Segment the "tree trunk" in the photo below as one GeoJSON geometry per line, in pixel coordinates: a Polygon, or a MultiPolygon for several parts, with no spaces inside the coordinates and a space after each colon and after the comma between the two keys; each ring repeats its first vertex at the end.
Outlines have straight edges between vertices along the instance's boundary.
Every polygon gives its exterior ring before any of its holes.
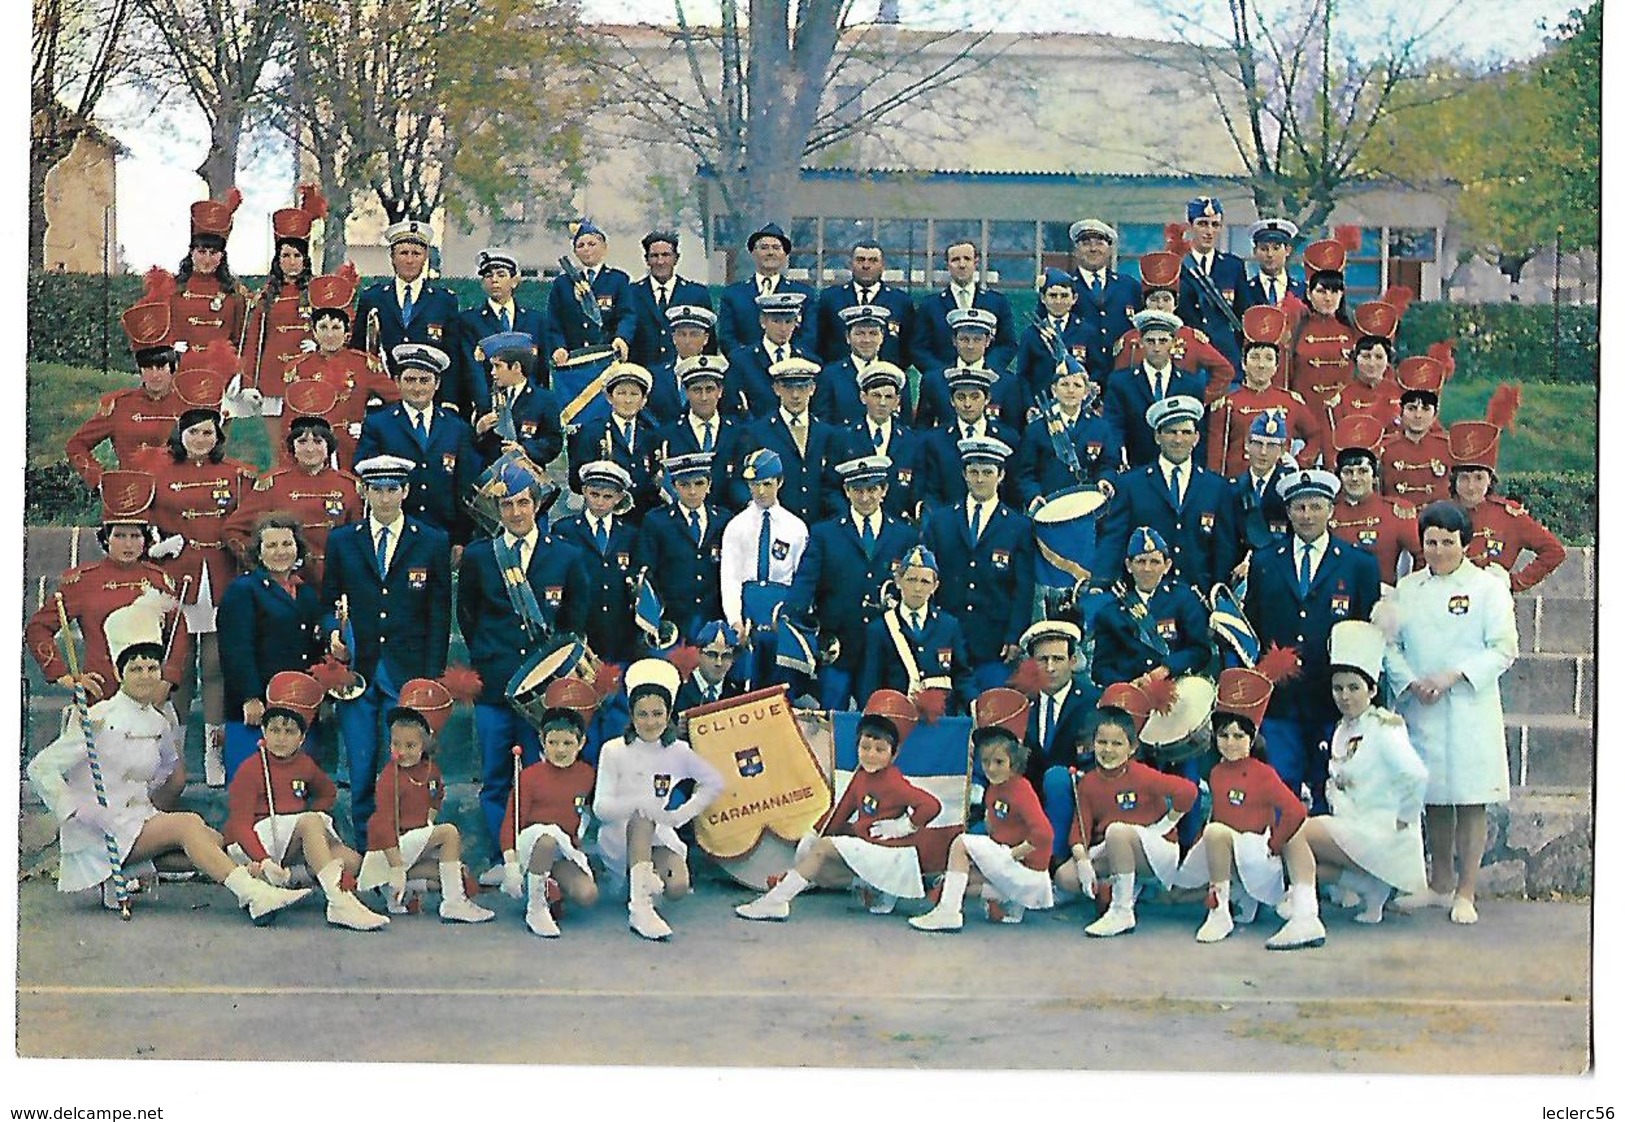
{"type": "Polygon", "coordinates": [[[29,220],[28,263],[31,270],[45,269],[44,251],[47,228],[45,205],[45,178],[54,163],[46,153],[44,144],[36,143],[31,148],[29,190],[29,220]]]}
{"type": "Polygon", "coordinates": [[[241,107],[228,103],[222,103],[212,124],[209,150],[196,171],[205,182],[210,199],[220,199],[235,183],[243,114],[241,107]]]}

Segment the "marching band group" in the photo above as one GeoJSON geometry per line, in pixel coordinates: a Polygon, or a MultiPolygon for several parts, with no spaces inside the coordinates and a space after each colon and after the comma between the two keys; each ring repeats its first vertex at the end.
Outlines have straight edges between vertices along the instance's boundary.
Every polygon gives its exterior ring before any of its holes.
{"type": "Polygon", "coordinates": [[[386,230],[395,275],[362,291],[354,266],[312,276],[309,235],[326,204],[307,187],[298,206],[274,213],[275,262],[260,292],[233,278],[223,250],[237,199],[193,205],[191,249],[176,274],[152,270],[142,300],[123,314],[141,385],[109,393],[67,444],[68,460],[102,499],[102,560],[72,568],[26,629],[44,676],[77,692],[66,733],[29,763],[30,780],[61,823],[63,891],[95,888],[120,907],[155,857],[180,850],[262,922],[319,887],[332,924],[373,930],[435,888],[444,920],[488,921],[479,884],[525,899],[529,930],[556,937],[563,904],[596,900],[591,851],[627,890],[631,928],[650,939],[670,935],[654,901],[687,892],[688,825],[727,785],[678,734],[685,711],[778,683],[822,710],[861,708],[857,773],[781,879],[738,914],[780,920],[807,886],[859,887],[875,913],[934,894],[914,928],[953,930],[973,889],[1004,922],[1083,894],[1096,901],[1090,935],[1131,931],[1141,889],[1208,889],[1204,943],[1275,904],[1286,922],[1269,947],[1320,945],[1318,876],[1375,923],[1390,895],[1471,924],[1488,805],[1509,795],[1497,680],[1518,654],[1511,597],[1557,567],[1564,549],[1520,504],[1495,492],[1499,437],[1517,410],[1515,386],[1496,392],[1486,420],[1439,425],[1439,399],[1454,366],[1447,343],[1401,359],[1394,341],[1410,292],[1345,307],[1342,239],[1311,242],[1293,274],[1294,224],[1267,218],[1251,228],[1257,272],[1221,248],[1222,205],[1200,196],[1133,278],[1113,269],[1116,231],[1095,217],[1072,224],[1075,269],[1044,271],[1032,324],[1017,326],[1008,299],[979,281],[974,243],[946,247],[947,285],[917,300],[885,279],[884,247],[864,239],[851,248],[851,282],[817,291],[787,275],[792,239],[770,222],[747,239],[754,275],[712,293],[677,274],[678,236],[650,232],[640,280],[604,264],[606,233],[584,220],[543,308],[516,303],[519,261],[501,249],[478,255],[485,301],[468,310],[428,274],[429,224],[409,219],[386,230]],[[970,713],[984,795],[967,828],[933,826],[942,803],[906,778],[910,730],[947,713],[970,713]],[[435,821],[446,790],[432,751],[455,701],[473,703],[483,838],[435,821]],[[229,789],[224,832],[178,810],[184,718],[201,698],[206,782],[229,789]],[[327,697],[351,794],[347,833],[330,816],[338,788],[307,751],[327,697]],[[224,454],[231,422],[267,425],[283,462],[265,474],[224,454]],[[558,477],[579,497],[579,513],[554,515],[558,477]],[[455,620],[473,670],[447,664],[455,620]],[[487,870],[468,875],[468,846],[484,846],[487,870]]]}

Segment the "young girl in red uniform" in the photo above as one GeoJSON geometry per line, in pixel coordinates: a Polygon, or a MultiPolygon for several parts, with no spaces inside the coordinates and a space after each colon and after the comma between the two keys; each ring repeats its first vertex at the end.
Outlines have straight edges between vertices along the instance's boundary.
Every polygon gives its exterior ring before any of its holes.
{"type": "Polygon", "coordinates": [[[1004,922],[1019,922],[1026,908],[1047,909],[1054,903],[1047,867],[1053,843],[1053,830],[1036,795],[1024,774],[1029,748],[1001,725],[990,725],[976,730],[971,737],[987,781],[983,802],[987,834],[959,834],[950,846],[940,900],[930,912],[909,919],[910,926],[921,931],[957,931],[963,926],[963,900],[974,876],[977,885],[996,892],[998,909],[989,908],[990,919],[999,914],[1004,922]]]}
{"type": "Polygon", "coordinates": [[[367,847],[357,880],[359,890],[384,889],[389,912],[396,915],[412,910],[408,891],[428,888],[430,879],[437,879],[442,899],[437,913],[443,921],[473,923],[495,919],[495,913],[469,900],[459,831],[453,823],[435,823],[445,792],[443,776],[428,754],[451,713],[453,694],[443,683],[429,679],[411,679],[400,687],[397,706],[388,714],[391,760],[381,771],[376,786],[377,810],[369,820],[367,847]]]}
{"type": "Polygon", "coordinates": [[[263,738],[259,754],[239,767],[228,789],[228,817],[224,834],[233,857],[247,862],[250,873],[276,886],[286,886],[291,878],[290,867],[298,862],[314,870],[327,899],[327,922],[356,930],[374,930],[388,924],[388,917],[370,911],[353,892],[360,856],[340,842],[328,812],[336,801],[336,786],[309,755],[301,751],[306,731],[325,692],[311,675],[286,670],[273,676],[266,688],[267,705],[261,724],[263,738]]]}
{"type": "MultiPolygon", "coordinates": [[[[898,898],[919,899],[924,895],[922,866],[932,863],[916,846],[927,837],[940,836],[938,831],[920,833],[941,812],[941,800],[911,783],[896,765],[900,746],[918,722],[916,706],[897,690],[876,690],[869,699],[857,731],[858,768],[837,804],[817,830],[800,841],[795,866],[765,894],[734,909],[742,919],[788,919],[791,900],[811,885],[841,889],[857,884],[871,888],[874,895],[867,909],[873,914],[890,914],[898,898]]],[[[935,864],[941,867],[943,855],[938,843],[935,864]]]]}
{"type": "Polygon", "coordinates": [[[1092,729],[1083,734],[1092,745],[1097,767],[1075,780],[1076,812],[1070,839],[1072,857],[1056,871],[1056,884],[1066,891],[1090,894],[1110,901],[1107,911],[1084,929],[1089,936],[1106,937],[1125,933],[1135,928],[1135,885],[1137,875],[1151,874],[1165,886],[1172,883],[1179,859],[1175,830],[1180,819],[1196,804],[1197,786],[1187,779],[1163,773],[1134,759],[1139,735],[1154,708],[1165,709],[1166,703],[1135,683],[1116,683],[1104,690],[1092,729]],[[1109,891],[1096,895],[1097,874],[1110,876],[1109,891]]]}
{"type": "Polygon", "coordinates": [[[597,902],[598,889],[582,847],[595,778],[594,768],[580,757],[585,744],[588,717],[597,703],[597,695],[590,683],[569,677],[551,682],[544,695],[546,707],[541,720],[542,759],[524,769],[518,776],[501,829],[500,843],[504,858],[502,891],[514,899],[527,899],[525,925],[535,935],[555,939],[561,932],[550,903],[556,894],[583,908],[597,902]]]}
{"type": "Polygon", "coordinates": [[[1219,942],[1231,933],[1235,922],[1252,923],[1260,902],[1275,905],[1287,894],[1292,895],[1291,920],[1265,943],[1270,950],[1323,945],[1325,933],[1319,919],[1315,887],[1315,860],[1301,827],[1308,813],[1267,762],[1258,729],[1277,679],[1295,673],[1299,662],[1294,651],[1273,649],[1253,669],[1231,668],[1220,673],[1213,723],[1214,744],[1221,759],[1207,779],[1214,798],[1210,820],[1175,876],[1175,887],[1208,887],[1208,916],[1195,935],[1199,943],[1219,942]],[[1293,887],[1284,890],[1283,859],[1293,887]]]}

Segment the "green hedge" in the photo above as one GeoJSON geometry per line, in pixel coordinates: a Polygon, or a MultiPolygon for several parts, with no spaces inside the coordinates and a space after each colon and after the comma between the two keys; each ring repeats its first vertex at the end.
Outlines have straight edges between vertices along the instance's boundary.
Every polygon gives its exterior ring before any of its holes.
{"type": "Polygon", "coordinates": [[[1597,485],[1595,473],[1534,471],[1509,473],[1498,477],[1497,491],[1521,501],[1561,540],[1571,546],[1595,545],[1598,524],[1597,485]]]}
{"type": "Polygon", "coordinates": [[[1402,322],[1397,345],[1403,354],[1422,354],[1433,341],[1455,338],[1458,378],[1506,379],[1596,385],[1600,366],[1598,310],[1595,306],[1491,304],[1482,304],[1412,303],[1402,322]],[[1557,342],[1554,360],[1554,330],[1557,342]]]}

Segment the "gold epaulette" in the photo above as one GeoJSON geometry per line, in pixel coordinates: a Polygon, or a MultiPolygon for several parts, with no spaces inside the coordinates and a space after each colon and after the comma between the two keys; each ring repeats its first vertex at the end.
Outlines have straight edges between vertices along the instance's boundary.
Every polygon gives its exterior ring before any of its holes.
{"type": "Polygon", "coordinates": [[[1413,519],[1417,517],[1415,506],[1408,500],[1390,500],[1393,513],[1396,517],[1403,519],[1413,519]]]}
{"type": "Polygon", "coordinates": [[[1210,343],[1210,337],[1203,331],[1194,327],[1186,328],[1191,332],[1192,336],[1200,342],[1204,344],[1210,343]]]}

